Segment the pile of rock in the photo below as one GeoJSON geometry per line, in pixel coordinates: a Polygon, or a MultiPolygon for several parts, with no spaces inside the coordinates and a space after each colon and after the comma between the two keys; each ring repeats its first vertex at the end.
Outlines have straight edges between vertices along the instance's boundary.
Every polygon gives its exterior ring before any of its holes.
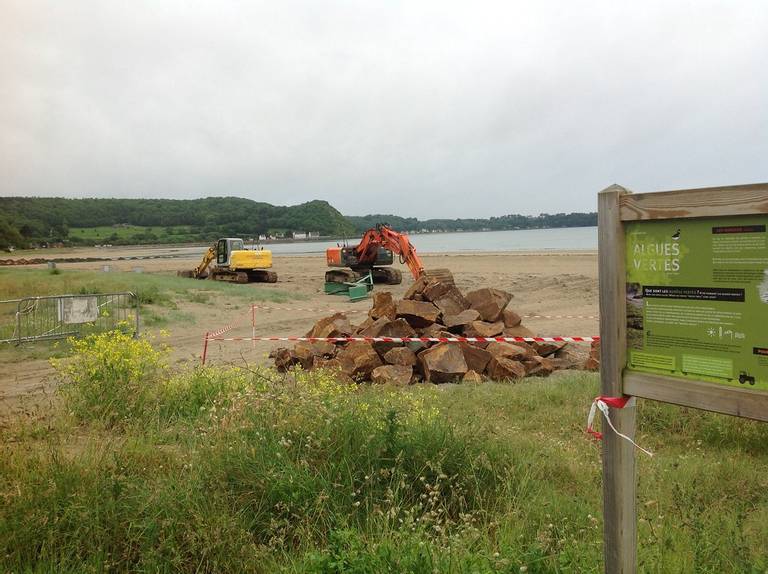
{"type": "MultiPolygon", "coordinates": [[[[53,259],[39,258],[33,258],[27,259],[23,258],[13,259],[0,259],[0,266],[25,265],[35,265],[51,263],[74,263],[91,262],[108,261],[112,259],[108,258],[84,257],[68,257],[66,258],[57,258],[53,259]]],[[[127,259],[124,257],[120,257],[116,259],[127,259]]]]}
{"type": "Polygon", "coordinates": [[[39,258],[27,259],[22,258],[18,259],[0,259],[0,265],[4,266],[13,265],[24,265],[43,264],[47,263],[47,260],[43,258],[39,258]]]}
{"type": "MultiPolygon", "coordinates": [[[[514,380],[529,376],[546,376],[559,369],[596,369],[599,365],[594,350],[581,346],[563,343],[489,342],[411,342],[405,343],[356,341],[342,343],[320,342],[299,342],[292,349],[280,348],[271,353],[277,368],[283,371],[298,365],[305,369],[334,368],[353,380],[404,385],[421,381],[436,383],[493,380],[514,380]]],[[[396,338],[419,337],[535,337],[534,333],[522,325],[521,316],[507,307],[512,297],[510,293],[492,288],[479,289],[463,295],[454,284],[423,280],[415,281],[402,300],[395,300],[390,292],[376,292],[367,319],[358,326],[352,325],[344,314],[340,313],[319,320],[305,336],[314,338],[339,337],[389,337],[396,338]]]]}

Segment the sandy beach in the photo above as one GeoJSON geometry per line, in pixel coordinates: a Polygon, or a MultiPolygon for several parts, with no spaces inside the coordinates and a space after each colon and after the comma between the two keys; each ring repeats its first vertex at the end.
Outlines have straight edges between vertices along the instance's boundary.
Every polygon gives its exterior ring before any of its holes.
{"type": "MultiPolygon", "coordinates": [[[[422,257],[426,268],[449,268],[453,273],[458,287],[464,292],[486,286],[507,290],[515,295],[509,307],[527,317],[523,323],[537,333],[546,336],[592,336],[598,333],[598,304],[597,253],[581,252],[564,252],[427,254],[422,257]]],[[[344,297],[323,294],[323,279],[326,268],[323,255],[275,257],[273,269],[278,273],[279,281],[273,285],[258,284],[259,288],[290,292],[300,298],[286,304],[255,303],[263,307],[280,307],[276,309],[259,308],[256,312],[256,334],[264,336],[304,335],[315,321],[328,314],[328,310],[337,309],[350,312],[351,322],[362,321],[371,305],[369,301],[351,303],[344,297]]],[[[180,311],[195,318],[193,323],[171,323],[165,328],[169,333],[167,340],[172,348],[172,361],[176,364],[199,361],[204,333],[235,323],[241,325],[229,332],[229,336],[250,336],[252,330],[248,307],[241,299],[229,301],[217,294],[208,304],[183,302],[179,304],[180,311]]],[[[19,362],[3,358],[1,366],[3,374],[0,384],[0,410],[18,402],[26,396],[36,396],[51,388],[51,368],[45,359],[29,359],[19,362]]],[[[209,345],[208,358],[213,363],[254,364],[264,362],[274,343],[214,342],[209,345]]],[[[130,271],[139,265],[145,273],[171,273],[193,267],[199,261],[195,255],[175,258],[109,262],[113,271],[130,271]]],[[[395,265],[402,269],[404,279],[401,285],[375,287],[390,290],[397,297],[401,296],[413,280],[405,266],[395,265]]],[[[104,262],[60,264],[59,269],[101,269],[104,262]]],[[[135,254],[143,250],[131,247],[123,249],[113,248],[111,255],[135,254]]],[[[91,256],[90,250],[83,250],[78,256],[91,256]]]]}

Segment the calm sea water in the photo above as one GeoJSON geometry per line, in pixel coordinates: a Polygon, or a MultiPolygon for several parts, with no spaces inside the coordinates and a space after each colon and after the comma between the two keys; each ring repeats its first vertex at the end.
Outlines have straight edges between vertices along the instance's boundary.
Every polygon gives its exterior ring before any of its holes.
{"type": "MultiPolygon", "coordinates": [[[[538,251],[582,251],[597,250],[597,227],[578,228],[452,233],[414,234],[409,237],[419,253],[490,252],[538,251]]],[[[131,253],[129,259],[166,258],[176,258],[202,255],[208,247],[197,245],[180,247],[170,246],[148,247],[135,247],[136,254],[131,253]]],[[[327,247],[335,246],[337,241],[298,241],[291,243],[275,243],[263,245],[276,255],[283,256],[324,253],[327,247]]],[[[355,245],[359,240],[355,238],[349,242],[355,245]]],[[[245,246],[250,249],[250,243],[245,246]]]]}
{"type": "MultiPolygon", "coordinates": [[[[570,228],[454,233],[417,234],[409,236],[418,253],[469,252],[473,251],[490,252],[524,251],[571,250],[597,250],[597,227],[570,228]]],[[[275,254],[289,255],[324,252],[327,247],[336,246],[335,242],[312,242],[278,243],[265,246],[275,254]]],[[[352,240],[353,245],[358,240],[352,240]]]]}

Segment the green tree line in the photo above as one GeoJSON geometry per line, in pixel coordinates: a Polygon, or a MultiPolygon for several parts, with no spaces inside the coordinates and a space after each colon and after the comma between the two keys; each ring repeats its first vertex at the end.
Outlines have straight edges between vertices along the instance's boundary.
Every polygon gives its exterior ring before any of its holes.
{"type": "Polygon", "coordinates": [[[496,230],[532,229],[597,226],[597,212],[581,213],[570,213],[542,214],[535,216],[512,214],[486,219],[435,219],[421,220],[414,218],[405,218],[393,215],[380,214],[361,216],[348,216],[347,219],[354,225],[356,232],[361,233],[379,223],[385,223],[399,231],[473,231],[496,230]]]}
{"type": "Polygon", "coordinates": [[[81,244],[109,242],[113,244],[204,241],[224,236],[252,236],[277,232],[283,233],[316,231],[325,236],[356,236],[379,223],[386,223],[400,231],[472,231],[594,226],[597,221],[597,213],[562,213],[531,216],[513,214],[485,219],[420,219],[381,214],[345,217],[326,201],[317,200],[293,206],[275,206],[267,203],[232,197],[185,200],[153,199],[74,199],[58,198],[0,197],[0,248],[19,247],[54,242],[81,244]],[[72,232],[72,228],[84,229],[115,226],[115,232],[95,238],[72,232]],[[131,235],[118,233],[121,225],[139,226],[148,229],[131,235]]]}
{"type": "MultiPolygon", "coordinates": [[[[232,197],[185,200],[153,199],[86,199],[8,197],[0,199],[0,247],[14,246],[18,247],[45,242],[59,242],[86,243],[82,238],[70,233],[71,227],[85,228],[126,225],[167,228],[186,225],[185,239],[190,240],[202,240],[229,235],[255,235],[278,231],[283,233],[316,231],[323,235],[341,235],[354,233],[354,228],[349,221],[326,201],[317,200],[293,206],[276,206],[266,203],[232,197]]],[[[159,239],[154,233],[145,233],[138,236],[133,235],[132,242],[151,243],[159,239]]],[[[117,233],[111,238],[122,242],[117,233]]]]}

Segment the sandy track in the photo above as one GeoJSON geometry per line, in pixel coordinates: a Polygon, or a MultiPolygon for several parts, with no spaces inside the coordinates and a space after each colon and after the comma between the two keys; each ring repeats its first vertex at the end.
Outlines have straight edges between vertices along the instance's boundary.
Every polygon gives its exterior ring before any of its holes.
{"type": "MultiPolygon", "coordinates": [[[[423,260],[427,268],[450,268],[458,285],[464,292],[489,285],[515,294],[510,306],[522,315],[566,316],[596,316],[598,307],[597,254],[593,252],[548,253],[475,253],[424,255],[423,260]]],[[[248,336],[251,332],[248,304],[240,299],[229,300],[216,294],[208,304],[180,303],[180,310],[194,317],[194,324],[171,324],[168,328],[173,361],[178,364],[199,361],[204,333],[239,320],[244,322],[243,327],[230,331],[231,335],[248,336]]],[[[276,285],[260,285],[261,288],[290,292],[302,298],[293,302],[278,304],[253,302],[269,306],[297,308],[359,310],[364,311],[350,315],[352,322],[363,320],[370,302],[351,303],[343,297],[324,295],[323,290],[324,260],[323,256],[283,256],[275,259],[274,269],[280,277],[276,285]]],[[[52,388],[51,371],[47,361],[39,359],[15,361],[0,358],[0,414],[19,404],[26,397],[34,399],[52,388]]],[[[266,310],[258,309],[256,335],[283,336],[304,334],[316,320],[328,313],[302,310],[266,310]]],[[[598,333],[598,319],[569,318],[525,319],[523,323],[539,334],[547,336],[592,336],[598,333]]],[[[214,343],[209,346],[209,360],[213,363],[263,362],[274,343],[214,343]]],[[[174,272],[178,269],[191,268],[198,262],[196,256],[187,258],[112,262],[112,269],[128,271],[139,264],[147,272],[174,272]]],[[[406,267],[402,267],[404,279],[403,285],[376,289],[390,289],[397,297],[403,294],[412,281],[406,267]]],[[[101,269],[102,263],[60,264],[61,269],[101,269]]]]}

